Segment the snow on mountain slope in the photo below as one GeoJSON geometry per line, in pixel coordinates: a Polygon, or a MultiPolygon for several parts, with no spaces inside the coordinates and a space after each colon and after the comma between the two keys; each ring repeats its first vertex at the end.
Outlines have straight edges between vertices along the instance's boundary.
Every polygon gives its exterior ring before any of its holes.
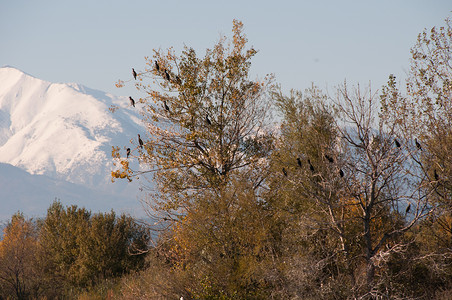
{"type": "Polygon", "coordinates": [[[126,145],[130,139],[143,130],[138,118],[138,109],[133,110],[127,107],[129,101],[124,97],[119,98],[75,84],[50,83],[33,77],[11,67],[0,68],[0,162],[8,163],[26,170],[30,173],[44,175],[77,183],[88,184],[92,186],[108,182],[112,165],[110,155],[112,145],[126,145]],[[125,107],[113,114],[108,109],[112,104],[125,107]]]}
{"type": "MultiPolygon", "coordinates": [[[[26,212],[29,207],[39,206],[34,211],[45,211],[56,196],[66,203],[89,203],[96,200],[104,204],[92,206],[107,210],[130,206],[139,206],[138,184],[121,181],[111,183],[110,174],[113,167],[110,147],[130,145],[129,141],[145,131],[139,116],[139,107],[131,108],[127,97],[118,97],[77,84],[51,83],[36,78],[12,67],[1,67],[0,72],[0,164],[0,184],[0,216],[5,211],[11,212],[9,208],[14,207],[26,212]],[[114,114],[109,109],[113,105],[121,107],[114,114]],[[20,172],[11,166],[19,168],[27,172],[20,172]]],[[[134,168],[139,168],[136,159],[131,158],[131,163],[134,168]]]]}

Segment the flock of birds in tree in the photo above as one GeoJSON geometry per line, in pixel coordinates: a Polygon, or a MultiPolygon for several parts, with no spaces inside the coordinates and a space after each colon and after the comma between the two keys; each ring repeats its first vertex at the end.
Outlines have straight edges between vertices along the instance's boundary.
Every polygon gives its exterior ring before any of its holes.
{"type": "MultiPolygon", "coordinates": [[[[164,77],[167,81],[171,81],[170,75],[166,69],[164,69],[162,77],[164,77]]],[[[311,159],[307,159],[310,171],[313,173],[315,172],[315,169],[310,160],[311,159]]],[[[330,164],[334,163],[334,158],[326,154],[324,156],[330,164]]],[[[138,138],[139,147],[142,149],[144,144],[139,133],[138,138]]],[[[205,119],[206,123],[210,126],[213,124],[206,113],[205,119]]],[[[415,137],[415,145],[419,150],[423,150],[422,149],[421,145],[415,137]]],[[[342,179],[345,175],[343,170],[339,167],[338,174],[342,179]]],[[[129,95],[129,99],[131,106],[135,107],[135,100],[129,95]]],[[[168,112],[170,112],[170,109],[165,100],[164,102],[164,109],[168,112]]],[[[401,148],[400,142],[396,139],[393,140],[397,148],[401,148]]],[[[157,61],[155,61],[155,68],[157,72],[160,72],[160,67],[157,61]]],[[[299,167],[302,168],[302,162],[299,156],[296,160],[299,167]]],[[[436,168],[434,171],[434,177],[437,182],[439,180],[439,176],[437,173],[436,168]]],[[[132,74],[135,81],[138,75],[132,67],[132,74]]],[[[287,171],[283,166],[282,171],[285,177],[289,176],[287,171]]],[[[175,79],[179,85],[182,83],[180,78],[176,75],[175,79]]],[[[406,209],[406,215],[410,211],[411,205],[409,204],[406,209]]],[[[127,148],[127,158],[130,156],[131,150],[130,148],[127,148]]]]}
{"type": "MultiPolygon", "coordinates": [[[[313,173],[315,172],[315,168],[311,162],[310,159],[307,159],[308,167],[309,165],[309,170],[313,173]]],[[[327,161],[332,164],[335,162],[334,158],[330,156],[326,153],[324,156],[327,161]]],[[[416,137],[414,141],[416,148],[422,151],[422,147],[416,137]]],[[[439,176],[436,169],[434,169],[434,174],[433,174],[435,181],[439,181],[439,176]]],[[[341,178],[343,178],[345,174],[343,170],[339,167],[338,172],[338,173],[341,178]]],[[[394,139],[395,146],[398,148],[401,148],[401,143],[396,139],[394,139]]],[[[297,164],[301,169],[302,166],[302,162],[300,158],[298,158],[300,157],[296,158],[297,164]]],[[[289,176],[288,175],[287,169],[283,166],[282,171],[282,172],[285,177],[289,176]]],[[[410,204],[406,209],[407,214],[410,210],[410,204]]],[[[207,115],[206,117],[206,121],[210,124],[207,115]]]]}
{"type": "MultiPolygon", "coordinates": [[[[315,172],[315,169],[310,160],[311,159],[307,159],[310,171],[313,173],[315,172]]],[[[416,137],[414,141],[416,148],[422,151],[422,147],[416,137]]],[[[328,161],[330,163],[334,163],[334,158],[330,156],[327,154],[323,155],[328,161]]],[[[408,203],[408,204],[405,210],[405,215],[406,215],[410,212],[411,208],[411,203],[408,203]]],[[[439,176],[436,169],[434,169],[434,177],[435,181],[439,181],[439,176]]],[[[394,139],[395,146],[398,148],[402,148],[400,142],[396,139],[394,139]]],[[[300,157],[296,158],[297,164],[301,169],[302,166],[302,162],[300,158],[298,158],[300,157]]],[[[282,171],[282,172],[285,177],[289,176],[287,170],[283,166],[282,171]]],[[[344,177],[344,173],[342,169],[340,167],[338,172],[341,178],[344,177]]]]}
{"type": "MultiPolygon", "coordinates": [[[[309,165],[309,170],[313,173],[315,172],[315,168],[311,162],[310,159],[307,159],[308,167],[309,165]]],[[[326,154],[324,156],[329,162],[330,163],[334,163],[334,158],[326,154]]],[[[299,156],[296,159],[298,167],[300,167],[301,168],[303,164],[299,156]]],[[[287,171],[283,166],[282,171],[284,176],[286,177],[288,176],[288,172],[287,171]]],[[[339,173],[340,177],[344,177],[344,173],[342,169],[339,168],[338,175],[339,173]]]]}
{"type": "MultiPolygon", "coordinates": [[[[162,77],[168,81],[171,82],[171,77],[169,73],[168,74],[168,70],[164,69],[163,72],[162,77]]],[[[182,84],[182,82],[179,76],[177,75],[176,74],[175,79],[176,83],[180,85],[182,84]]],[[[136,71],[132,67],[132,73],[134,80],[136,80],[138,75],[136,71]]],[[[129,97],[130,105],[134,107],[135,107],[135,101],[130,95],[129,97]]],[[[160,73],[160,67],[157,61],[155,61],[155,68],[158,73],[160,73]]],[[[164,102],[164,106],[165,110],[169,112],[170,111],[169,107],[166,102],[165,100],[164,102]]]]}
{"type": "MultiPolygon", "coordinates": [[[[171,81],[171,77],[167,70],[165,68],[162,75],[163,78],[170,82],[171,81]]],[[[140,148],[143,149],[144,142],[143,141],[140,136],[140,134],[138,134],[138,143],[140,148]]],[[[170,108],[167,103],[168,102],[164,101],[163,106],[165,110],[169,113],[170,112],[170,108]]],[[[182,84],[181,78],[177,75],[176,74],[175,79],[176,83],[180,85],[182,84]]],[[[135,100],[130,96],[129,97],[130,105],[135,108],[135,100]]],[[[136,80],[138,75],[136,71],[132,67],[132,73],[134,80],[136,80]]],[[[155,62],[155,68],[158,73],[160,73],[160,66],[156,60],[155,62]]],[[[206,115],[205,120],[208,125],[212,125],[212,123],[207,114],[206,115]]],[[[131,149],[127,147],[126,152],[127,157],[128,159],[131,153],[131,149]]]]}

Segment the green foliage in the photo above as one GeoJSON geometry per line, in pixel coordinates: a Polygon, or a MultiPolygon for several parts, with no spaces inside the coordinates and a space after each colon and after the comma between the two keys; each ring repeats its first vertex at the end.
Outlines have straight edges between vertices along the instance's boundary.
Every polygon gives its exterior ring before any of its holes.
{"type": "Polygon", "coordinates": [[[283,202],[293,209],[301,205],[301,210],[306,210],[309,203],[305,201],[312,196],[312,190],[319,188],[319,181],[329,182],[327,187],[331,188],[336,185],[339,177],[337,164],[340,154],[337,150],[339,145],[337,143],[337,133],[334,122],[333,112],[326,106],[326,96],[314,86],[303,95],[299,92],[292,91],[290,96],[285,96],[276,89],[273,94],[276,104],[283,116],[283,121],[281,125],[281,134],[277,149],[272,154],[273,173],[277,176],[273,179],[276,185],[284,185],[279,188],[273,187],[279,192],[284,191],[290,203],[283,202]],[[288,172],[287,181],[283,176],[282,167],[288,172]],[[333,159],[336,163],[329,162],[326,156],[333,159]],[[295,192],[300,197],[292,197],[295,192]]]}
{"type": "Polygon", "coordinates": [[[272,264],[269,255],[273,250],[273,239],[271,214],[259,200],[250,184],[243,181],[234,184],[235,189],[223,192],[220,198],[199,200],[195,209],[185,216],[178,225],[174,228],[173,235],[175,243],[171,245],[171,249],[179,254],[174,262],[178,267],[178,272],[184,272],[195,280],[190,288],[192,296],[196,298],[214,298],[220,295],[229,299],[262,298],[267,294],[266,269],[272,264]]]}
{"type": "Polygon", "coordinates": [[[275,287],[274,293],[281,298],[301,297],[307,299],[316,298],[329,299],[342,295],[347,296],[344,292],[352,286],[349,270],[355,264],[347,259],[356,254],[352,252],[353,244],[350,232],[358,226],[349,219],[351,215],[349,206],[342,187],[344,181],[338,172],[344,163],[342,159],[341,146],[335,122],[335,110],[327,104],[327,97],[314,85],[303,93],[293,91],[287,96],[276,89],[273,94],[277,106],[282,115],[281,134],[271,158],[272,167],[269,202],[275,211],[274,216],[280,225],[281,237],[279,244],[281,265],[277,266],[285,283],[282,287],[275,287]],[[317,262],[316,266],[311,264],[317,262]]]}
{"type": "Polygon", "coordinates": [[[86,209],[73,206],[64,208],[61,203],[55,201],[48,210],[47,216],[42,222],[40,232],[39,242],[43,250],[45,275],[55,281],[55,287],[66,289],[89,287],[104,279],[120,276],[124,273],[141,268],[144,264],[144,255],[133,255],[136,250],[145,250],[148,238],[146,230],[140,226],[130,217],[124,215],[117,217],[114,212],[108,213],[100,213],[92,215],[86,209]]]}
{"type": "Polygon", "coordinates": [[[78,241],[84,238],[89,223],[90,213],[84,208],[78,209],[75,205],[65,209],[60,202],[54,202],[49,208],[47,212],[47,216],[42,223],[40,233],[40,243],[45,252],[48,263],[49,273],[61,280],[74,284],[78,283],[77,276],[77,270],[78,266],[76,263],[81,252],[78,246],[78,241]]]}

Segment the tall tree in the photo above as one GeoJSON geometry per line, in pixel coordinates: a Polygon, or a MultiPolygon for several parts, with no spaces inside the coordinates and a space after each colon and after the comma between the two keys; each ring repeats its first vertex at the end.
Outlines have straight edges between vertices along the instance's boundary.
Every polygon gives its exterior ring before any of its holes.
{"type": "Polygon", "coordinates": [[[299,262],[292,262],[300,270],[291,272],[289,277],[309,285],[319,285],[314,293],[294,284],[303,297],[311,296],[326,298],[341,291],[346,284],[352,292],[342,297],[379,293],[378,270],[377,266],[388,256],[403,249],[406,244],[400,237],[429,212],[426,201],[427,194],[421,192],[421,183],[410,163],[413,151],[406,147],[407,142],[397,134],[396,124],[387,123],[387,116],[378,112],[379,96],[369,90],[351,89],[344,84],[333,98],[334,107],[328,107],[326,97],[315,87],[303,93],[292,93],[288,98],[280,93],[276,95],[277,103],[283,114],[281,138],[273,154],[273,179],[271,187],[275,195],[272,201],[288,234],[283,235],[299,262]],[[306,261],[318,261],[318,267],[308,269],[306,261]],[[309,281],[314,276],[316,281],[309,281]]]}
{"type": "Polygon", "coordinates": [[[433,192],[438,203],[450,210],[452,190],[452,152],[452,70],[452,25],[450,19],[446,19],[446,25],[438,28],[434,26],[430,31],[425,30],[419,34],[415,45],[411,50],[412,55],[410,72],[407,81],[407,94],[403,95],[397,88],[395,77],[391,76],[385,89],[385,96],[383,103],[383,111],[391,117],[391,122],[397,124],[399,132],[404,135],[414,149],[416,146],[419,151],[414,152],[413,156],[421,169],[425,188],[433,192]]]}
{"type": "MultiPolygon", "coordinates": [[[[436,203],[440,205],[440,211],[444,212],[448,217],[452,216],[452,92],[452,22],[447,18],[445,26],[432,28],[428,33],[425,29],[418,37],[417,42],[411,50],[412,58],[410,73],[407,82],[408,94],[406,98],[414,114],[411,120],[410,125],[422,145],[422,150],[419,154],[419,162],[426,177],[426,185],[435,193],[436,203]]],[[[446,221],[444,224],[452,240],[452,223],[446,221]]],[[[444,221],[440,217],[439,222],[444,221]]]]}
{"type": "Polygon", "coordinates": [[[66,208],[59,202],[55,202],[48,208],[46,217],[41,223],[39,242],[43,250],[45,264],[43,267],[46,275],[50,276],[54,283],[55,290],[60,289],[68,289],[81,284],[83,279],[79,272],[79,266],[77,262],[81,254],[81,249],[78,244],[79,240],[85,238],[91,214],[88,210],[78,207],[74,205],[66,208]]]}
{"type": "Polygon", "coordinates": [[[302,93],[293,91],[287,96],[277,89],[273,96],[282,115],[281,134],[272,157],[272,171],[269,201],[276,212],[275,216],[281,224],[282,235],[281,248],[283,252],[281,260],[289,262],[288,267],[281,272],[285,274],[287,284],[284,288],[289,294],[280,297],[322,298],[330,298],[351,286],[349,274],[353,274],[354,261],[347,259],[357,254],[352,252],[355,238],[352,233],[353,223],[347,215],[347,203],[343,187],[344,180],[340,174],[344,162],[340,150],[339,133],[335,125],[335,113],[332,107],[327,105],[327,97],[321,90],[314,86],[302,93]]]}
{"type": "MultiPolygon", "coordinates": [[[[402,245],[398,243],[398,237],[411,228],[421,218],[430,212],[426,202],[426,195],[420,192],[420,183],[410,161],[412,152],[410,148],[401,148],[395,123],[387,122],[387,115],[378,113],[378,96],[369,89],[364,91],[358,87],[351,91],[345,84],[338,89],[337,95],[334,99],[342,124],[338,122],[338,128],[343,140],[343,147],[344,171],[346,175],[343,182],[346,191],[351,200],[349,205],[357,207],[356,214],[362,223],[359,235],[362,242],[366,267],[366,284],[368,293],[375,289],[375,267],[380,259],[395,251],[399,250],[402,245]],[[409,212],[409,217],[405,223],[404,220],[409,212]]],[[[407,140],[403,140],[403,144],[407,144],[407,140]]]]}
{"type": "Polygon", "coordinates": [[[423,259],[427,259],[427,266],[437,265],[435,272],[440,271],[442,278],[450,278],[452,262],[452,191],[452,54],[452,24],[450,19],[446,19],[444,26],[434,27],[419,34],[416,42],[411,51],[411,65],[406,84],[407,88],[406,94],[399,91],[395,77],[391,75],[387,87],[384,87],[383,112],[390,117],[389,121],[397,126],[398,132],[404,136],[412,155],[413,160],[417,165],[417,175],[422,185],[422,191],[428,199],[430,207],[435,208],[434,212],[423,224],[423,231],[418,240],[422,241],[423,259]]]}
{"type": "Polygon", "coordinates": [[[146,139],[142,134],[143,150],[137,148],[143,172],[133,170],[113,151],[121,169],[113,173],[113,178],[127,177],[131,179],[144,173],[152,173],[156,192],[149,195],[146,207],[159,225],[164,224],[171,227],[168,234],[171,247],[165,254],[172,253],[170,261],[178,267],[179,273],[189,270],[197,270],[191,283],[198,286],[190,288],[201,298],[223,289],[225,294],[252,290],[251,271],[244,271],[242,261],[249,255],[256,259],[264,247],[260,246],[263,235],[255,223],[261,224],[265,218],[261,196],[268,170],[266,158],[272,148],[272,137],[267,127],[269,116],[269,105],[268,88],[272,83],[272,76],[259,80],[250,80],[251,59],[257,52],[252,48],[246,49],[247,40],[243,32],[243,24],[239,21],[233,21],[233,39],[222,38],[202,57],[198,57],[194,49],[186,47],[178,57],[171,48],[167,51],[155,51],[153,58],[147,58],[147,66],[141,76],[150,79],[149,85],[138,81],[137,85],[147,96],[140,101],[144,103],[144,121],[148,130],[146,139]],[[255,239],[248,236],[250,242],[245,242],[246,233],[260,235],[255,239]],[[220,267],[219,261],[230,262],[220,267]],[[220,280],[220,273],[224,275],[224,280],[220,280]],[[252,210],[246,211],[245,205],[252,210]]]}
{"type": "Polygon", "coordinates": [[[3,240],[0,241],[0,298],[5,298],[13,297],[19,299],[27,299],[39,296],[40,288],[40,276],[37,266],[37,261],[38,249],[36,224],[31,220],[27,219],[19,212],[12,216],[11,221],[5,229],[3,240]]]}
{"type": "MultiPolygon", "coordinates": [[[[270,141],[265,127],[269,113],[269,104],[267,97],[267,88],[271,82],[271,77],[256,81],[249,80],[250,59],[256,54],[256,50],[245,48],[247,40],[242,32],[243,24],[238,21],[233,21],[234,37],[228,45],[226,37],[222,37],[213,49],[208,49],[203,58],[198,58],[194,49],[186,47],[179,58],[170,48],[167,52],[155,51],[154,60],[147,58],[147,66],[143,74],[151,79],[150,84],[137,83],[137,87],[146,93],[147,97],[140,100],[145,103],[144,120],[148,129],[148,135],[144,142],[144,150],[140,152],[139,158],[145,171],[155,173],[154,180],[160,190],[156,198],[164,210],[176,210],[182,207],[186,208],[192,194],[205,189],[214,189],[227,183],[229,178],[234,175],[236,170],[244,170],[251,165],[256,165],[269,149],[270,141]],[[158,63],[159,69],[155,68],[154,61],[158,63]]],[[[128,165],[122,168],[127,169],[129,178],[144,173],[128,169],[128,165]]],[[[255,175],[249,177],[258,186],[261,181],[260,177],[255,175]]],[[[121,177],[122,172],[112,173],[114,178],[121,177]]]]}

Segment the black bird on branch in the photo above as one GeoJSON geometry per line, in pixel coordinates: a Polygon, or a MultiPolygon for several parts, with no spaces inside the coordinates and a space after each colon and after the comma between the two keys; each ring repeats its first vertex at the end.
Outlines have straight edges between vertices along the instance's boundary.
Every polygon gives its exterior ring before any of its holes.
{"type": "Polygon", "coordinates": [[[155,61],[155,67],[158,72],[160,71],[160,67],[157,61],[155,61]]]}
{"type": "Polygon", "coordinates": [[[307,160],[309,165],[309,170],[310,168],[311,172],[314,172],[315,170],[314,166],[312,165],[310,160],[309,159],[307,160]]]}
{"type": "Polygon", "coordinates": [[[201,144],[200,146],[198,142],[195,138],[194,142],[194,146],[198,149],[205,155],[207,155],[206,151],[201,147],[201,144]]]}
{"type": "Polygon", "coordinates": [[[295,160],[297,160],[297,163],[299,167],[302,167],[302,163],[300,158],[299,157],[295,160]]]}
{"type": "Polygon", "coordinates": [[[170,81],[170,76],[166,69],[165,69],[164,73],[165,73],[166,80],[170,81]]]}
{"type": "Polygon", "coordinates": [[[134,99],[130,96],[129,95],[129,99],[132,106],[135,107],[135,103],[134,99]]]}
{"type": "Polygon", "coordinates": [[[330,163],[334,163],[334,159],[328,155],[326,154],[325,153],[325,157],[330,163]]]}
{"type": "Polygon", "coordinates": [[[169,106],[168,106],[166,101],[164,101],[164,107],[167,112],[170,112],[170,110],[169,106]]]}
{"type": "Polygon", "coordinates": [[[434,173],[434,177],[437,182],[439,180],[439,176],[435,168],[434,173]]]}
{"type": "Polygon", "coordinates": [[[394,141],[397,148],[400,148],[401,146],[400,142],[396,139],[394,141]]]}
{"type": "Polygon", "coordinates": [[[136,80],[137,74],[135,70],[134,69],[133,67],[132,69],[132,73],[135,80],[136,80]]]}
{"type": "Polygon", "coordinates": [[[415,143],[416,147],[420,150],[422,150],[422,148],[420,144],[416,138],[415,139],[415,143]]]}
{"type": "Polygon", "coordinates": [[[131,151],[131,150],[132,149],[128,148],[126,150],[127,157],[128,159],[131,151]]]}
{"type": "Polygon", "coordinates": [[[143,148],[143,142],[140,136],[140,134],[138,134],[138,140],[140,148],[143,148]]]}
{"type": "Polygon", "coordinates": [[[288,174],[285,168],[283,166],[282,171],[284,175],[285,176],[286,176],[287,178],[288,174]]]}
{"type": "Polygon", "coordinates": [[[411,204],[410,202],[406,208],[405,213],[405,215],[408,214],[411,208],[411,204]]]}
{"type": "Polygon", "coordinates": [[[339,169],[339,174],[342,179],[344,177],[344,173],[342,169],[339,169]]]}
{"type": "Polygon", "coordinates": [[[211,126],[212,124],[212,123],[207,114],[206,115],[205,120],[208,125],[211,126]]]}

